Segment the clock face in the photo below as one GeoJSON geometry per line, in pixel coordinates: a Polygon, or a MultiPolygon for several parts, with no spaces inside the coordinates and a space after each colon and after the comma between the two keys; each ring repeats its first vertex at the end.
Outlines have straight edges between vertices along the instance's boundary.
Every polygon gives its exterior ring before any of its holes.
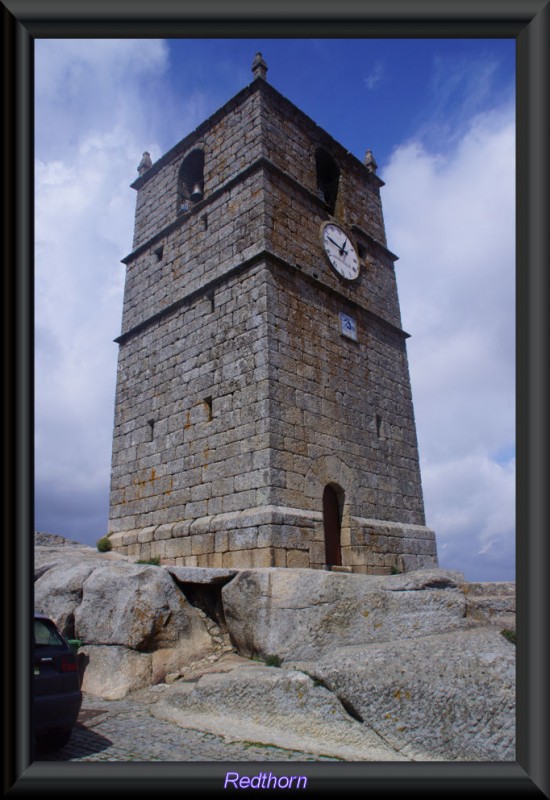
{"type": "Polygon", "coordinates": [[[323,224],[321,232],[322,242],[327,256],[334,270],[343,278],[350,281],[357,279],[359,275],[360,268],[357,253],[353,244],[348,236],[339,226],[331,222],[323,224]]]}

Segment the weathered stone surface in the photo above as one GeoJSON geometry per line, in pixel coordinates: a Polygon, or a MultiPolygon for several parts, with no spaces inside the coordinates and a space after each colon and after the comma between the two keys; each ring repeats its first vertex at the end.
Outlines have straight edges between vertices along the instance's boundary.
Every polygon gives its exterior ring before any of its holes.
{"type": "Polygon", "coordinates": [[[166,571],[175,577],[178,582],[185,583],[212,584],[223,583],[228,581],[238,573],[236,569],[213,568],[191,567],[179,567],[167,566],[166,571]]]}
{"type": "Polygon", "coordinates": [[[35,609],[53,618],[67,636],[79,639],[85,643],[84,653],[89,656],[84,675],[84,690],[113,699],[137,688],[164,680],[165,675],[221,650],[223,646],[216,639],[217,626],[205,617],[204,613],[190,605],[167,571],[158,567],[134,564],[118,555],[100,553],[92,548],[79,547],[37,547],[35,553],[38,578],[35,582],[35,609]]]}
{"type": "Polygon", "coordinates": [[[498,631],[488,628],[469,630],[358,647],[336,648],[313,662],[289,662],[288,668],[303,670],[332,690],[392,747],[413,760],[449,760],[496,761],[515,760],[515,649],[498,631]]]}
{"type": "Polygon", "coordinates": [[[38,568],[34,591],[35,611],[53,617],[63,633],[70,638],[75,636],[74,621],[74,613],[82,601],[84,582],[96,567],[93,561],[87,559],[81,560],[61,559],[50,561],[38,568]]]}
{"type": "Polygon", "coordinates": [[[70,540],[60,535],[41,532],[35,532],[34,537],[34,545],[40,547],[48,547],[71,546],[82,547],[84,546],[74,540],[70,540]]]}
{"type": "Polygon", "coordinates": [[[514,647],[496,630],[468,615],[472,601],[481,603],[493,622],[512,605],[513,585],[466,584],[461,573],[434,569],[393,576],[372,576],[303,569],[210,570],[168,569],[142,565],[85,547],[36,547],[36,608],[53,617],[69,635],[84,640],[84,690],[113,700],[162,680],[173,684],[158,713],[186,725],[238,738],[309,749],[351,760],[514,760],[514,647]],[[225,617],[233,642],[241,655],[213,665],[229,645],[225,636],[209,615],[221,620],[225,617]],[[257,664],[243,667],[243,654],[284,658],[283,671],[257,664]],[[177,586],[186,583],[191,606],[177,586]],[[222,672],[234,666],[239,668],[222,677],[222,672]]]}
{"type": "Polygon", "coordinates": [[[385,744],[381,738],[349,715],[335,695],[301,672],[258,666],[238,668],[228,673],[206,674],[196,683],[181,683],[172,687],[168,695],[152,707],[152,713],[156,716],[182,725],[219,734],[230,740],[246,740],[292,748],[306,749],[310,752],[339,757],[346,760],[377,761],[394,761],[407,760],[385,744]]]}
{"type": "Polygon", "coordinates": [[[83,691],[110,700],[122,699],[130,692],[152,684],[151,661],[151,654],[141,653],[126,647],[120,646],[87,645],[79,650],[88,662],[84,671],[82,686],[83,691]]]}
{"type": "Polygon", "coordinates": [[[240,653],[250,655],[309,658],[339,646],[414,638],[452,630],[460,630],[473,623],[465,618],[465,598],[457,583],[462,575],[441,570],[433,570],[411,576],[373,576],[337,573],[305,569],[287,570],[261,569],[240,572],[222,591],[226,622],[231,636],[240,653]],[[447,588],[429,588],[434,584],[447,588]]]}
{"type": "Polygon", "coordinates": [[[84,641],[96,644],[121,645],[148,652],[164,647],[174,646],[182,637],[188,640],[189,647],[203,633],[204,647],[208,642],[204,628],[181,593],[177,591],[172,580],[165,570],[152,566],[144,566],[126,563],[106,565],[99,569],[95,569],[85,581],[82,601],[75,613],[75,625],[84,641]]]}
{"type": "Polygon", "coordinates": [[[381,582],[381,586],[384,591],[391,591],[395,592],[404,591],[416,591],[430,589],[462,589],[465,582],[464,576],[461,572],[449,570],[435,569],[423,569],[412,572],[399,575],[393,575],[381,582]]]}
{"type": "Polygon", "coordinates": [[[465,584],[464,589],[467,606],[467,615],[481,623],[499,626],[500,628],[515,629],[516,625],[515,615],[516,605],[515,584],[510,582],[488,582],[486,583],[473,583],[465,584]]]}

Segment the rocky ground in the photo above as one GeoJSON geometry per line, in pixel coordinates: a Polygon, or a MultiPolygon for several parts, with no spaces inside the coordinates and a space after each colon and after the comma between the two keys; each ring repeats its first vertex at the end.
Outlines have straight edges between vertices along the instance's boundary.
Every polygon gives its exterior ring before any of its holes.
{"type": "Polygon", "coordinates": [[[267,752],[277,760],[412,761],[448,760],[515,761],[515,647],[500,631],[514,627],[514,586],[509,584],[468,584],[459,572],[426,570],[391,576],[369,576],[301,569],[214,570],[143,565],[54,537],[37,537],[35,552],[35,608],[52,616],[70,638],[80,638],[85,698],[82,723],[61,755],[76,760],[256,760],[256,748],[264,761],[267,752]],[[112,742],[91,752],[75,753],[89,734],[112,742]]]}
{"type": "Polygon", "coordinates": [[[129,694],[121,700],[108,700],[85,693],[79,720],[67,745],[56,752],[39,751],[34,755],[37,761],[104,762],[273,762],[339,762],[340,759],[285,747],[278,747],[253,740],[229,738],[203,730],[199,730],[158,717],[154,712],[155,706],[168,702],[175,686],[159,684],[129,694]]]}

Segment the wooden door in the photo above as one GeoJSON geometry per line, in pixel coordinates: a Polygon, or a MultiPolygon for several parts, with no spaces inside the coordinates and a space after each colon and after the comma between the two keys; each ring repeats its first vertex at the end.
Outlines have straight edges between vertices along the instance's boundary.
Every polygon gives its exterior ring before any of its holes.
{"type": "Polygon", "coordinates": [[[325,561],[328,568],[337,565],[341,565],[341,545],[340,541],[341,533],[341,519],[340,506],[337,492],[332,486],[328,485],[324,488],[323,497],[323,513],[325,548],[325,561]]]}

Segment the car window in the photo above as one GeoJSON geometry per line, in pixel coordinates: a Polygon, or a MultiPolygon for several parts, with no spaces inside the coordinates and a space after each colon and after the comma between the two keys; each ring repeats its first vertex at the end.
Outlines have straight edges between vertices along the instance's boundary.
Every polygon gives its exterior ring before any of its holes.
{"type": "Polygon", "coordinates": [[[36,645],[51,646],[65,646],[65,643],[53,625],[43,620],[34,619],[34,642],[36,645]]]}

